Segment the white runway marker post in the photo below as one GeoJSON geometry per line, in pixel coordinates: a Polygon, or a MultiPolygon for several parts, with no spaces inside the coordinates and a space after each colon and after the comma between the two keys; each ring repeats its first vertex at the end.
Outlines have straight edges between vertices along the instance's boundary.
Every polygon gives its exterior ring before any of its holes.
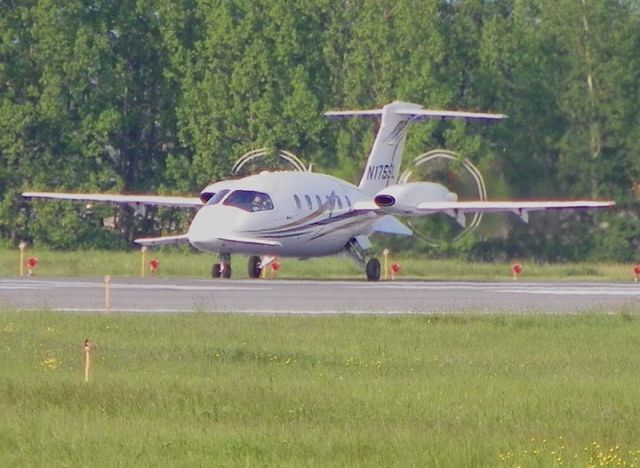
{"type": "Polygon", "coordinates": [[[109,313],[111,308],[110,287],[111,283],[111,276],[107,274],[104,278],[105,292],[105,310],[108,314],[109,313]]]}

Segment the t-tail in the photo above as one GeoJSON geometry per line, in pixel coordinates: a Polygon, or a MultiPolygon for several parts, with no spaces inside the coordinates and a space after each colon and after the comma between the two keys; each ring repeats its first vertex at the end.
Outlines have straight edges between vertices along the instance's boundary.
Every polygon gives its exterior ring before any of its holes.
{"type": "Polygon", "coordinates": [[[371,118],[381,118],[381,123],[360,182],[359,187],[364,193],[373,196],[384,188],[397,183],[402,162],[403,153],[409,125],[412,122],[431,119],[436,120],[451,120],[449,119],[496,121],[507,117],[501,114],[494,114],[439,110],[428,110],[417,104],[396,101],[382,107],[381,109],[365,110],[331,111],[324,114],[332,118],[358,117],[371,118]]]}

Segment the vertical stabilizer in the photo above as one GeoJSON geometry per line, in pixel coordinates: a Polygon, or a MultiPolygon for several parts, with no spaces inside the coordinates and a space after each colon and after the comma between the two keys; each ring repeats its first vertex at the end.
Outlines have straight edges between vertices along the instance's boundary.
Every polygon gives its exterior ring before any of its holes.
{"type": "Polygon", "coordinates": [[[381,123],[366,165],[359,187],[365,193],[373,196],[385,187],[396,184],[399,175],[408,128],[411,122],[430,119],[439,120],[447,120],[451,119],[493,121],[505,118],[503,114],[493,114],[458,111],[436,110],[428,110],[417,104],[396,101],[385,106],[381,109],[346,111],[337,111],[325,112],[326,116],[334,118],[349,117],[358,117],[381,118],[381,123]]]}
{"type": "Polygon", "coordinates": [[[412,116],[410,111],[421,109],[419,105],[400,102],[394,102],[383,107],[381,111],[381,123],[360,182],[359,187],[362,191],[370,195],[374,195],[387,186],[396,184],[399,175],[408,128],[412,116]],[[401,109],[407,113],[402,114],[397,113],[401,109]]]}

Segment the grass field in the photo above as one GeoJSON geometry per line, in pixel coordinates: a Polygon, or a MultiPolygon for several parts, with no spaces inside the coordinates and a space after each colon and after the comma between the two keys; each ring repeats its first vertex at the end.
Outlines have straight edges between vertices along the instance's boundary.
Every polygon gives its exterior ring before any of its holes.
{"type": "MultiPolygon", "coordinates": [[[[96,251],[70,252],[50,251],[39,249],[28,249],[23,258],[36,257],[39,262],[34,273],[39,276],[140,276],[142,263],[140,251],[124,252],[96,251]]],[[[468,263],[458,260],[435,260],[428,258],[395,258],[392,254],[387,264],[400,263],[401,267],[400,278],[438,280],[489,280],[508,281],[512,280],[510,263],[468,263]]],[[[633,277],[631,264],[580,263],[546,264],[522,261],[524,269],[521,279],[526,280],[599,281],[631,281],[633,277]]],[[[347,257],[328,257],[303,261],[295,259],[282,259],[278,278],[363,279],[364,273],[347,257]]],[[[159,276],[197,277],[202,278],[210,277],[211,266],[217,257],[211,254],[196,253],[189,249],[161,249],[147,252],[145,259],[145,274],[149,276],[148,263],[152,257],[160,260],[159,276]]],[[[18,276],[20,263],[18,250],[0,249],[0,276],[18,276]]],[[[243,256],[233,256],[233,278],[247,278],[247,259],[243,256]]]]}
{"type": "Polygon", "coordinates": [[[2,311],[0,315],[0,457],[4,466],[346,466],[579,466],[640,463],[640,309],[617,315],[519,316],[262,316],[198,314],[142,316],[2,311]],[[90,384],[83,383],[83,341],[87,336],[96,342],[90,384]]]}

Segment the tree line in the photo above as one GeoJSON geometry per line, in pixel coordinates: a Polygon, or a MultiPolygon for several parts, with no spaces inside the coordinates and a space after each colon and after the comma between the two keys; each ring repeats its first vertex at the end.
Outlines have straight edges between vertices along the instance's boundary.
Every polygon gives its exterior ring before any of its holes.
{"type": "MultiPolygon", "coordinates": [[[[188,214],[167,210],[150,210],[141,218],[125,208],[80,206],[66,203],[26,203],[19,195],[25,189],[193,194],[212,181],[227,177],[237,156],[259,147],[291,150],[319,169],[357,182],[375,133],[370,122],[352,121],[335,124],[321,115],[327,109],[374,108],[397,99],[431,107],[502,112],[510,116],[505,123],[490,126],[435,121],[412,127],[406,149],[408,157],[436,147],[457,151],[491,174],[487,181],[492,198],[614,198],[619,207],[607,213],[537,214],[528,225],[516,222],[501,225],[497,232],[482,231],[461,244],[438,249],[486,259],[501,255],[557,260],[599,259],[628,260],[640,253],[640,54],[640,5],[634,0],[298,0],[1,0],[0,15],[0,235],[7,247],[25,239],[55,248],[95,247],[120,248],[136,236],[186,230],[188,214]],[[116,230],[103,229],[104,218],[112,217],[116,230]]],[[[408,249],[430,249],[414,242],[408,249]]]]}

